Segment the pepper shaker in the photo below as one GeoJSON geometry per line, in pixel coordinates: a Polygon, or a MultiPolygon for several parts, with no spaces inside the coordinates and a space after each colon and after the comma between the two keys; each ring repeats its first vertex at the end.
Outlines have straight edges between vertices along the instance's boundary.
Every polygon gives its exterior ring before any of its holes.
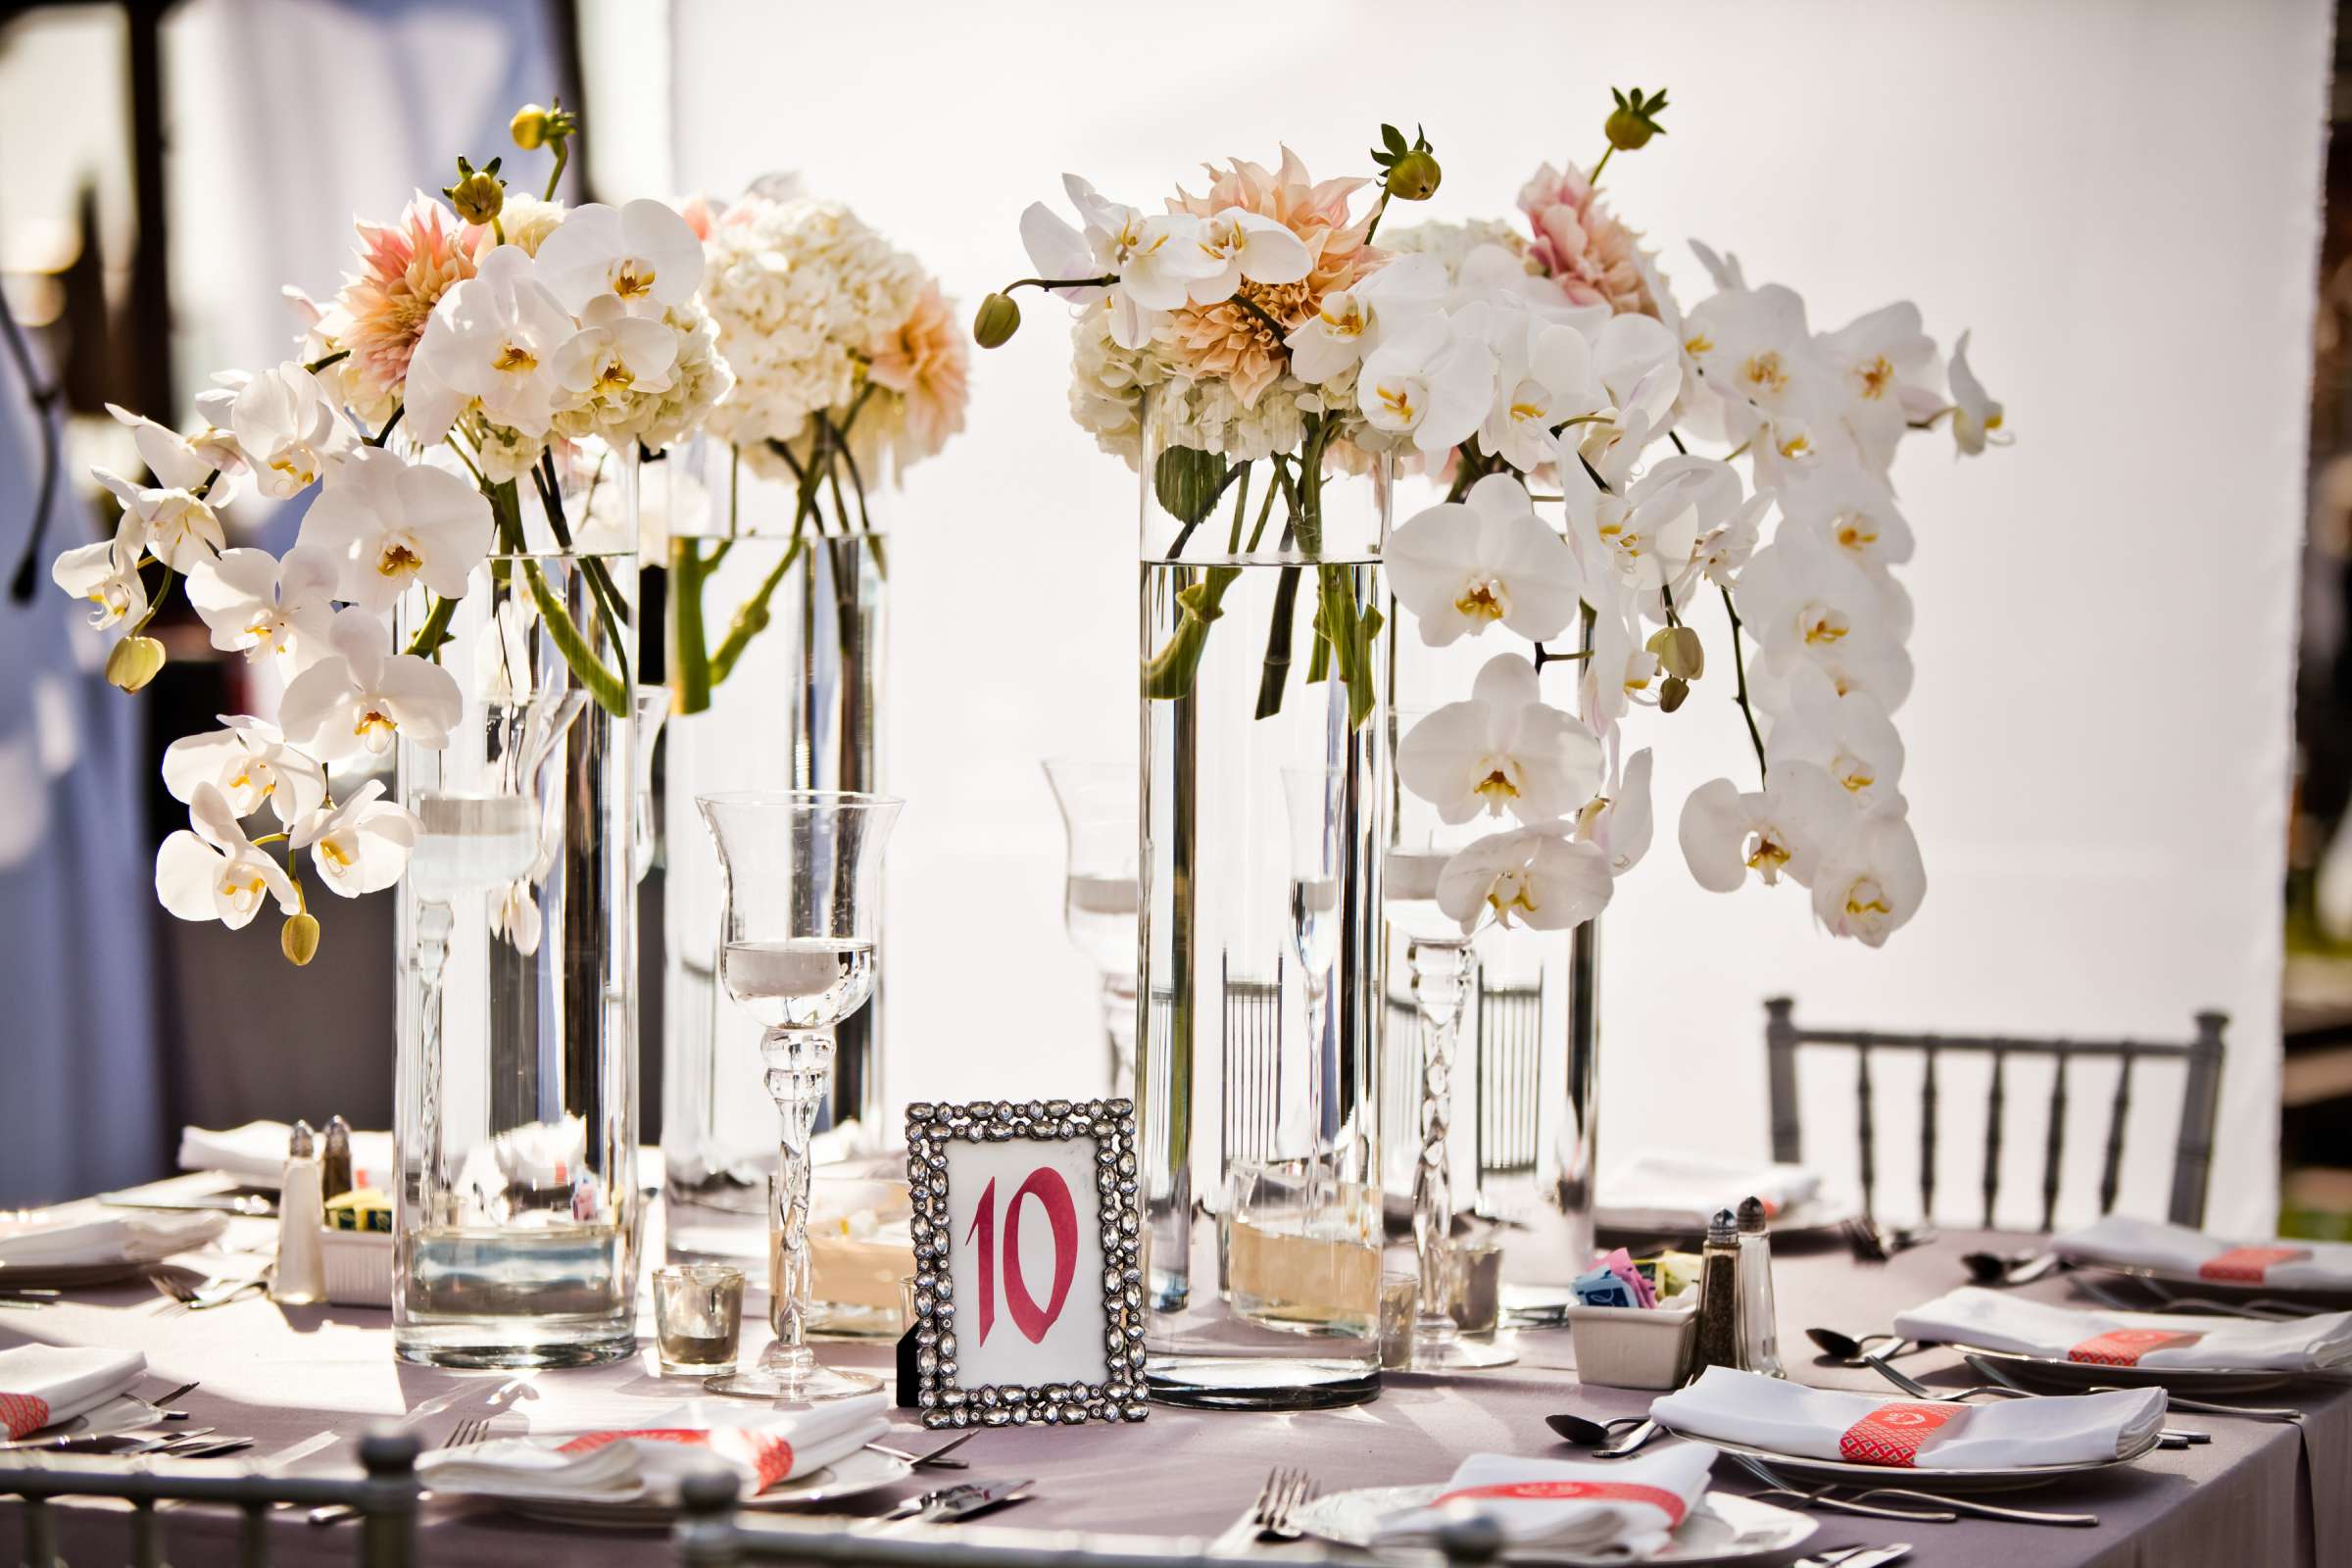
{"type": "Polygon", "coordinates": [[[321,1199],[327,1202],[354,1190],[355,1182],[350,1126],[344,1117],[337,1115],[331,1118],[324,1135],[323,1152],[320,1164],[321,1199]]]}
{"type": "Polygon", "coordinates": [[[1761,1199],[1751,1196],[1738,1207],[1737,1268],[1740,1309],[1740,1341],[1743,1363],[1748,1370],[1775,1377],[1787,1377],[1777,1345],[1777,1319],[1767,1214],[1761,1199]]]}
{"type": "Polygon", "coordinates": [[[1723,1208],[1711,1218],[1701,1251],[1701,1267],[1692,1357],[1688,1376],[1693,1380],[1711,1365],[1742,1369],[1740,1317],[1739,1236],[1734,1211],[1723,1208]]]}

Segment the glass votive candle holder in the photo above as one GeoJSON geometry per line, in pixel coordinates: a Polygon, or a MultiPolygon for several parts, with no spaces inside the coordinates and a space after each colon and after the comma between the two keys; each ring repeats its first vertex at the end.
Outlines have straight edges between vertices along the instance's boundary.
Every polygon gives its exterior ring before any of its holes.
{"type": "Polygon", "coordinates": [[[734,1369],[738,1363],[745,1277],[740,1269],[724,1264],[692,1264],[658,1268],[652,1274],[659,1360],[662,1374],[702,1377],[734,1369]]]}
{"type": "Polygon", "coordinates": [[[1450,1251],[1452,1291],[1447,1310],[1464,1336],[1493,1336],[1499,1326],[1499,1293],[1502,1247],[1498,1241],[1457,1241],[1450,1251]]]}
{"type": "Polygon", "coordinates": [[[900,1330],[902,1334],[916,1327],[919,1318],[918,1303],[919,1289],[918,1276],[906,1275],[899,1279],[900,1312],[900,1330]]]}
{"type": "Polygon", "coordinates": [[[1380,1285],[1380,1358],[1383,1369],[1409,1370],[1412,1360],[1412,1345],[1419,1301],[1419,1285],[1417,1273],[1388,1270],[1382,1274],[1380,1285]]]}

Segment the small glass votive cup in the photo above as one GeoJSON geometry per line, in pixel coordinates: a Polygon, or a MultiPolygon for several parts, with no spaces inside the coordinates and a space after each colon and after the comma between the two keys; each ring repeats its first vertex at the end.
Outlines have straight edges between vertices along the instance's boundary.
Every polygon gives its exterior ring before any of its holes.
{"type": "Polygon", "coordinates": [[[721,1264],[692,1264],[658,1268],[652,1274],[660,1369],[664,1375],[705,1376],[733,1370],[738,1365],[745,1277],[739,1268],[721,1264]]]}
{"type": "Polygon", "coordinates": [[[1412,1365],[1412,1346],[1419,1301],[1419,1280],[1415,1272],[1388,1271],[1381,1276],[1379,1303],[1380,1325],[1380,1363],[1385,1370],[1407,1370],[1412,1365]]]}
{"type": "Polygon", "coordinates": [[[1475,1337],[1492,1337],[1499,1327],[1499,1291],[1502,1246],[1497,1241],[1458,1241],[1450,1251],[1452,1296],[1447,1307],[1462,1334],[1475,1337]]]}
{"type": "Polygon", "coordinates": [[[900,1312],[900,1329],[903,1334],[915,1328],[919,1321],[918,1298],[920,1293],[917,1275],[906,1275],[899,1279],[900,1312]]]}

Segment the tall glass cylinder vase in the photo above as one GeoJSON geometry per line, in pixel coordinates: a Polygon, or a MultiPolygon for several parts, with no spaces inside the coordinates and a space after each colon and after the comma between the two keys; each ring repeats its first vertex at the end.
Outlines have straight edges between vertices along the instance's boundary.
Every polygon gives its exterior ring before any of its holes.
{"type": "Polygon", "coordinates": [[[1379,887],[1385,766],[1381,714],[1389,648],[1377,555],[1390,511],[1387,463],[1352,454],[1353,473],[1311,422],[1303,444],[1283,459],[1239,464],[1150,435],[1142,462],[1142,767],[1138,1096],[1145,1158],[1149,1385],[1159,1399],[1228,1407],[1298,1408],[1354,1402],[1377,1394],[1381,1227],[1375,1102],[1382,1011],[1379,887]]]}
{"type": "MultiPolygon", "coordinates": [[[[1592,1253],[1597,1046],[1597,920],[1564,933],[1490,926],[1479,933],[1467,956],[1450,1077],[1450,1173],[1458,1228],[1484,1220],[1502,1224],[1503,1279],[1514,1284],[1564,1285],[1588,1267],[1592,1253]]],[[[1425,1111],[1427,1032],[1409,981],[1410,930],[1431,915],[1437,877],[1452,849],[1508,821],[1445,827],[1428,807],[1404,794],[1394,767],[1395,748],[1429,711],[1467,699],[1481,666],[1501,653],[1533,654],[1529,646],[1486,637],[1428,647],[1407,611],[1399,621],[1392,665],[1390,734],[1391,832],[1383,889],[1390,915],[1384,935],[1388,968],[1388,1022],[1380,1098],[1382,1183],[1394,1205],[1408,1202],[1415,1188],[1425,1111]]],[[[1545,700],[1565,710],[1575,707],[1581,662],[1546,662],[1540,676],[1545,700]]]]}
{"type": "MultiPolygon", "coordinates": [[[[662,479],[671,490],[668,575],[672,714],[666,726],[661,789],[665,855],[662,1152],[671,1203],[763,1216],[776,1156],[772,1107],[741,1090],[761,1073],[760,1029],[717,987],[715,963],[721,885],[719,863],[694,810],[697,796],[748,790],[808,789],[873,793],[881,785],[881,709],[886,642],[887,536],[871,527],[874,494],[841,519],[829,495],[804,511],[800,485],[789,475],[766,477],[722,443],[703,442],[666,460],[662,479]]],[[[825,1126],[856,1120],[870,1133],[882,1125],[881,994],[842,1025],[825,1126]]]]}
{"type": "MultiPolygon", "coordinates": [[[[585,1364],[633,1352],[641,1212],[638,1180],[633,708],[629,645],[637,577],[634,554],[496,554],[477,569],[462,602],[436,609],[416,593],[399,614],[401,646],[436,648],[464,694],[463,717],[441,750],[399,742],[400,794],[422,825],[400,896],[394,1335],[402,1358],[443,1365],[514,1367],[585,1364]]],[[[635,461],[616,456],[595,473],[634,521],[635,461]]]]}

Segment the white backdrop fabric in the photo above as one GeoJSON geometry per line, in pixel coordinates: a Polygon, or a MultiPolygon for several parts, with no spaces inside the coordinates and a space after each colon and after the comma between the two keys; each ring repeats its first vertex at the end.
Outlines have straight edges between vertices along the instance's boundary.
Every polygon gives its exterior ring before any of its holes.
{"type": "MultiPolygon", "coordinates": [[[[687,0],[672,9],[671,92],[680,189],[730,193],[766,170],[794,168],[922,258],[964,304],[1026,269],[1015,219],[1076,168],[1117,198],[1149,206],[1206,158],[1272,158],[1287,138],[1320,176],[1360,171],[1379,120],[1425,123],[1447,172],[1428,217],[1510,216],[1518,184],[1544,160],[1593,159],[1610,84],[1670,87],[1669,134],[1607,172],[1616,209],[1649,235],[1686,301],[1704,291],[1688,239],[1737,250],[1753,279],[1789,282],[1832,326],[1898,296],[1916,300],[1943,343],[1974,327],[1973,364],[2008,408],[2015,448],[1960,466],[1940,440],[1916,442],[1896,471],[1916,530],[1917,691],[1899,716],[1911,753],[1905,782],[1932,877],[1926,909],[1880,954],[1815,932],[1797,890],[1714,897],[1691,884],[1671,838],[1684,796],[1711,775],[1751,776],[1743,732],[1720,681],[1635,737],[1658,745],[1659,848],[1605,915],[1603,1168],[1643,1146],[1763,1151],[1762,998],[1788,991],[1814,1020],[1895,1027],[2182,1036],[2200,1006],[2232,1014],[2211,1221],[2259,1230],[2275,1210],[2279,911],[2309,351],[2330,13],[2327,4],[1690,4],[1665,15],[1577,4],[871,7],[843,10],[687,0]]],[[[969,430],[897,503],[888,782],[910,799],[891,858],[892,1099],[1067,1093],[1101,1081],[1092,979],[1059,933],[1060,834],[1037,760],[1057,753],[1133,754],[1134,479],[1066,419],[1062,308],[1024,292],[1027,326],[1008,348],[978,357],[969,430]]],[[[2161,1210],[2177,1079],[2141,1075],[2126,1203],[2161,1210]]],[[[1850,1077],[1808,1072],[1809,1154],[1852,1162],[1850,1077]]],[[[2012,1219],[2039,1171],[2041,1082],[2012,1075],[2012,1219]]],[[[2092,1194],[2107,1083],[2087,1073],[2074,1085],[2073,1207],[2092,1194]]],[[[1973,1193],[1972,1079],[1946,1072],[1943,1192],[1973,1193]]],[[[1881,1076],[1883,1121],[1908,1147],[1900,1077],[1881,1076]]],[[[1886,1189],[1909,1191],[1912,1168],[1888,1156],[1886,1189]]]]}

